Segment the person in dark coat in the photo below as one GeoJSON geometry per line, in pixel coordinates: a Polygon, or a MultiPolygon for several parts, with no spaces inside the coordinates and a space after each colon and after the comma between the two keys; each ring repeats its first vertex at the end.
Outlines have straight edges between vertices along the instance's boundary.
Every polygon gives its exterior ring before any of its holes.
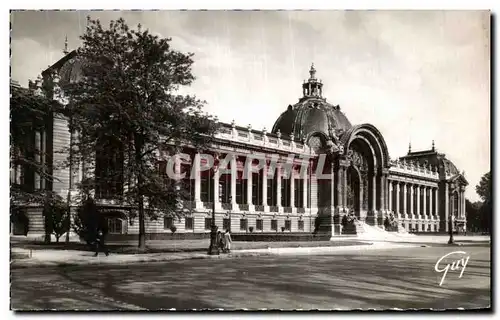
{"type": "Polygon", "coordinates": [[[218,248],[219,251],[223,251],[224,249],[224,239],[223,235],[221,231],[218,231],[217,236],[217,243],[216,241],[218,248]]]}
{"type": "Polygon", "coordinates": [[[108,229],[107,220],[103,218],[101,218],[99,224],[98,223],[97,236],[95,248],[95,255],[93,256],[98,256],[99,251],[102,250],[105,254],[107,256],[109,255],[109,251],[105,243],[106,237],[108,233],[108,229]]]}

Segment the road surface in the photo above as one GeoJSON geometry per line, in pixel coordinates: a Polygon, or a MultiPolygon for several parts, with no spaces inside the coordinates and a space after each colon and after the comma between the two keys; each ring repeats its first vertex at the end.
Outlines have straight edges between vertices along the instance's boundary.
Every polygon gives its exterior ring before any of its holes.
{"type": "Polygon", "coordinates": [[[490,306],[490,249],[488,244],[476,244],[458,247],[443,245],[423,247],[367,251],[362,253],[342,253],[323,255],[280,256],[206,260],[189,260],[144,264],[15,269],[11,270],[11,308],[18,310],[96,310],[223,309],[227,310],[244,309],[326,309],[394,309],[423,308],[427,309],[486,308],[490,306]],[[442,274],[435,271],[436,262],[444,255],[454,251],[463,251],[467,254],[455,254],[442,261],[439,270],[461,257],[470,256],[461,279],[459,270],[449,270],[441,286],[442,274]]]}

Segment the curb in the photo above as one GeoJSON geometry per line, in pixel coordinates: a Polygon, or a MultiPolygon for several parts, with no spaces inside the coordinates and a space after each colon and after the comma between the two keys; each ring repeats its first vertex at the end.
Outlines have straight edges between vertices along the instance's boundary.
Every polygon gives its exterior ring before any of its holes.
{"type": "Polygon", "coordinates": [[[90,259],[72,263],[70,262],[35,261],[26,259],[12,260],[10,263],[11,270],[15,269],[36,268],[61,267],[89,266],[118,265],[130,264],[153,263],[184,260],[219,259],[225,259],[249,257],[270,256],[274,254],[267,252],[235,252],[230,254],[212,255],[204,254],[188,256],[170,256],[159,258],[143,259],[139,259],[135,261],[115,262],[109,262],[105,260],[91,260],[95,257],[88,257],[90,259]]]}

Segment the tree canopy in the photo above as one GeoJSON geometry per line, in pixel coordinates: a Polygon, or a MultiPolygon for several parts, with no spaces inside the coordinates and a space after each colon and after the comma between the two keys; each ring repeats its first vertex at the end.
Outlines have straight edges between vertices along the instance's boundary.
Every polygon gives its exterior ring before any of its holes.
{"type": "MultiPolygon", "coordinates": [[[[96,177],[96,185],[113,180],[128,186],[122,193],[123,201],[139,209],[139,244],[142,248],[145,244],[144,215],[154,216],[158,211],[179,213],[176,201],[182,194],[174,183],[169,183],[158,171],[159,152],[175,153],[184,145],[190,145],[196,149],[206,149],[218,127],[214,119],[203,111],[204,102],[193,96],[177,94],[178,87],[192,84],[195,78],[192,73],[193,54],[174,50],[170,45],[171,39],[161,38],[138,25],[136,29],[130,29],[123,19],[111,21],[108,28],[104,28],[99,20],[88,19],[87,31],[81,36],[82,45],[77,51],[77,58],[82,60],[81,78],[77,81],[65,84],[64,91],[69,99],[68,109],[73,121],[74,127],[79,133],[77,148],[81,160],[92,159],[97,155],[96,167],[103,158],[105,177],[96,177]]],[[[86,169],[94,169],[88,164],[86,169]]]]}
{"type": "Polygon", "coordinates": [[[476,192],[484,202],[490,202],[491,196],[491,172],[487,172],[489,173],[484,174],[481,179],[479,183],[476,187],[476,192]]]}
{"type": "MultiPolygon", "coordinates": [[[[50,175],[46,164],[36,161],[36,155],[42,156],[41,150],[37,150],[33,142],[33,132],[37,127],[42,128],[51,112],[60,108],[58,103],[41,95],[37,95],[32,91],[11,83],[10,88],[10,155],[11,167],[14,171],[18,169],[25,173],[29,172],[34,174],[38,174],[41,178],[48,180],[52,180],[52,176],[50,175]]],[[[36,190],[24,184],[23,182],[11,181],[10,188],[10,192],[11,206],[19,203],[32,202],[42,202],[45,197],[43,190],[36,190]]],[[[18,176],[22,173],[18,171],[18,176]]]]}
{"type": "Polygon", "coordinates": [[[476,193],[479,195],[483,202],[482,203],[479,210],[480,216],[481,226],[483,230],[490,231],[491,229],[491,224],[492,220],[491,217],[492,213],[491,190],[491,172],[487,172],[489,173],[484,174],[479,183],[476,187],[476,193]]]}

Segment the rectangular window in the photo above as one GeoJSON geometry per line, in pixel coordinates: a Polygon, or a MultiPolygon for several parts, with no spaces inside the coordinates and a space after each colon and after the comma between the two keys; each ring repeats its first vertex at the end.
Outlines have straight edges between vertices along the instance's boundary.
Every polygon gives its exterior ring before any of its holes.
{"type": "Polygon", "coordinates": [[[299,220],[298,223],[298,228],[300,231],[304,231],[304,222],[303,220],[299,220]]]}
{"type": "Polygon", "coordinates": [[[291,220],[285,220],[285,230],[290,231],[291,229],[291,220]]]}
{"type": "Polygon", "coordinates": [[[261,231],[263,230],[263,220],[261,219],[257,219],[256,222],[256,230],[261,231]]]}
{"type": "Polygon", "coordinates": [[[122,232],[122,220],[117,218],[110,218],[112,219],[108,219],[108,229],[110,234],[121,234],[122,232]]]}
{"type": "Polygon", "coordinates": [[[262,170],[261,170],[257,173],[252,173],[252,204],[257,205],[262,205],[262,170]]]}
{"type": "Polygon", "coordinates": [[[193,230],[193,223],[194,225],[193,218],[191,217],[186,217],[185,220],[185,229],[188,230],[193,230]]]}
{"type": "Polygon", "coordinates": [[[181,164],[181,174],[185,174],[185,176],[182,180],[181,186],[184,191],[185,189],[185,194],[189,197],[185,200],[191,201],[194,201],[195,179],[191,179],[191,165],[189,164],[181,164]]]}
{"type": "Polygon", "coordinates": [[[226,173],[222,174],[219,178],[219,183],[220,187],[219,188],[219,192],[220,202],[223,203],[231,203],[231,175],[226,173]]]}
{"type": "Polygon", "coordinates": [[[243,176],[243,172],[241,171],[237,171],[236,188],[236,203],[241,204],[246,204],[247,202],[247,182],[246,178],[244,181],[243,176]]]}
{"type": "MultiPolygon", "coordinates": [[[[200,197],[202,202],[212,202],[213,200],[213,189],[214,185],[213,174],[212,170],[208,170],[200,172],[200,197]]],[[[194,195],[194,186],[192,186],[193,193],[194,195]]]]}
{"type": "Polygon", "coordinates": [[[268,187],[267,194],[267,202],[268,206],[277,206],[277,178],[276,173],[275,175],[272,179],[268,179],[267,184],[267,189],[268,187]]]}
{"type": "Polygon", "coordinates": [[[248,220],[246,219],[240,219],[240,230],[242,231],[246,231],[248,226],[248,220]]]}
{"type": "Polygon", "coordinates": [[[281,206],[285,207],[289,207],[291,206],[290,199],[290,187],[291,183],[289,182],[291,181],[290,179],[286,179],[282,177],[281,180],[281,206]]]}
{"type": "Polygon", "coordinates": [[[205,218],[205,230],[210,230],[212,225],[212,218],[205,218]]]}
{"type": "Polygon", "coordinates": [[[171,217],[164,217],[164,229],[166,230],[171,228],[173,224],[173,218],[171,217]]]}
{"type": "Polygon", "coordinates": [[[122,146],[116,146],[104,140],[99,142],[100,149],[105,149],[109,152],[96,152],[95,174],[96,186],[96,198],[105,199],[113,199],[119,196],[123,195],[123,187],[124,179],[123,174],[124,152],[122,146]]]}
{"type": "Polygon", "coordinates": [[[226,230],[230,230],[231,228],[231,219],[227,218],[224,218],[223,221],[223,228],[224,232],[226,230]]]}
{"type": "Polygon", "coordinates": [[[298,208],[304,208],[304,199],[303,195],[304,191],[304,179],[295,179],[294,184],[294,190],[295,198],[294,202],[295,202],[293,205],[298,208]]]}
{"type": "Polygon", "coordinates": [[[271,220],[271,230],[276,231],[277,231],[277,224],[278,224],[276,219],[272,219],[274,220],[271,220]]]}

